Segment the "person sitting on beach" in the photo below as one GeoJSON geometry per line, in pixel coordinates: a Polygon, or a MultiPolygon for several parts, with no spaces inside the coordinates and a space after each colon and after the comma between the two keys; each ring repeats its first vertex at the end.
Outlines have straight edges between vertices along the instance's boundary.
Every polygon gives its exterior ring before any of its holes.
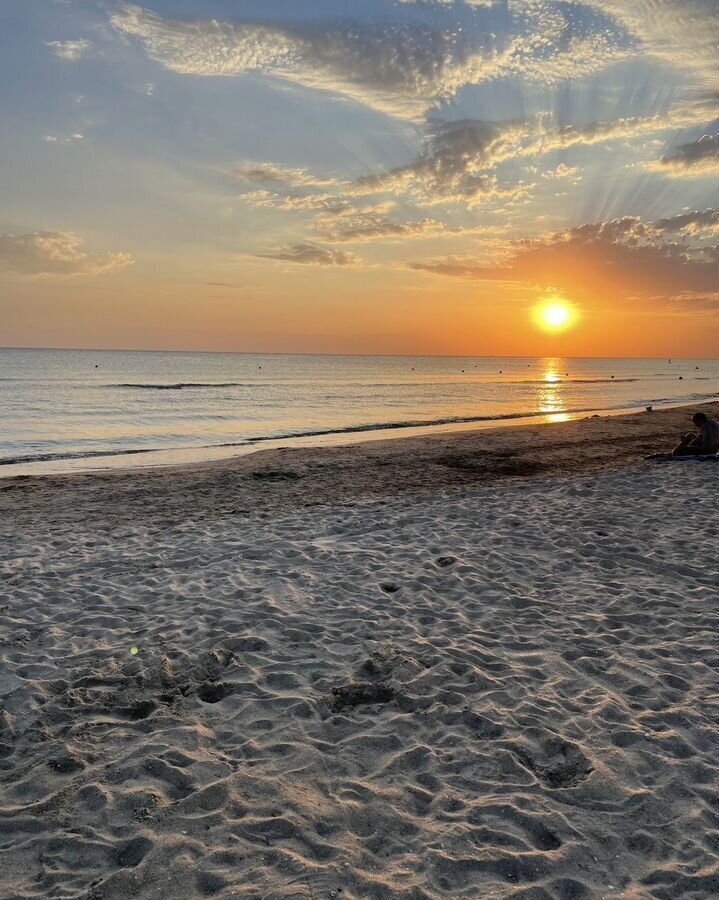
{"type": "Polygon", "coordinates": [[[692,416],[693,423],[698,429],[698,434],[689,432],[683,436],[680,443],[673,451],[672,455],[676,456],[693,455],[708,455],[719,451],[719,422],[708,418],[704,413],[698,412],[692,416]]]}

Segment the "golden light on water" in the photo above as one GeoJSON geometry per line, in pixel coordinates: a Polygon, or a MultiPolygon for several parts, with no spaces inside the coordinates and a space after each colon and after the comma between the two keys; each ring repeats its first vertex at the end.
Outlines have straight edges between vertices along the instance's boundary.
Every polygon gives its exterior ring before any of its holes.
{"type": "Polygon", "coordinates": [[[545,331],[557,333],[565,330],[576,324],[578,318],[578,314],[574,306],[562,298],[554,296],[543,300],[534,310],[534,319],[536,324],[545,331]]]}
{"type": "Polygon", "coordinates": [[[538,409],[546,416],[546,421],[553,422],[565,421],[569,419],[565,406],[562,376],[567,376],[568,361],[561,359],[547,360],[547,365],[537,389],[537,401],[538,409]]]}

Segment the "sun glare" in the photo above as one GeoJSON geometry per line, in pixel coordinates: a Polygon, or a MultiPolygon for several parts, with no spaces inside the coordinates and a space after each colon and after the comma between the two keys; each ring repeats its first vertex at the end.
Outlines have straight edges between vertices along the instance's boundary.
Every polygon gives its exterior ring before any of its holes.
{"type": "Polygon", "coordinates": [[[571,305],[562,299],[553,297],[542,302],[534,311],[535,320],[542,329],[552,332],[562,331],[572,326],[576,322],[577,314],[571,305]]]}

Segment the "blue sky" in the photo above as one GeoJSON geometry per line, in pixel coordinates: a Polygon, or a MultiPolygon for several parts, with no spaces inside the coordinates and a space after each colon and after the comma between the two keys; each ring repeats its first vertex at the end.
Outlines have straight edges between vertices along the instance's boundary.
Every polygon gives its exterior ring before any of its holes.
{"type": "MultiPolygon", "coordinates": [[[[673,265],[664,290],[634,285],[627,295],[641,314],[684,315],[683,329],[704,329],[716,298],[710,268],[716,240],[719,161],[717,68],[713,52],[719,25],[714,0],[586,0],[582,3],[547,0],[312,0],[149,0],[141,6],[105,0],[5,0],[0,8],[0,103],[4,147],[0,165],[0,286],[7,286],[9,343],[104,341],[97,295],[114,308],[126,303],[138,326],[162,346],[162,293],[178,291],[189,335],[208,299],[196,286],[242,285],[234,310],[262,302],[267,322],[256,336],[244,326],[232,346],[246,350],[271,337],[273,302],[280,333],[290,295],[329,297],[341,289],[358,298],[381,288],[428,303],[439,291],[474,297],[480,306],[501,287],[507,304],[528,304],[538,291],[583,292],[577,281],[528,267],[526,254],[542,247],[549,259],[569,243],[599,266],[653,267],[657,257],[673,265]]],[[[122,339],[132,340],[132,322],[126,322],[122,339]]],[[[309,320],[320,312],[308,299],[309,320]]]]}

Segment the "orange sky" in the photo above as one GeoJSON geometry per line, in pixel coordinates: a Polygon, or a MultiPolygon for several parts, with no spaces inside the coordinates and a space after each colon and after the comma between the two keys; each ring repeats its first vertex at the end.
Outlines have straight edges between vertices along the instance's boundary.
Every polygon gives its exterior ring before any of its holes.
{"type": "Polygon", "coordinates": [[[719,345],[719,210],[715,206],[719,160],[715,43],[717,8],[671,0],[544,2],[535,4],[346,0],[338,19],[336,0],[279,5],[269,30],[263,0],[184,0],[185,19],[162,0],[146,0],[142,5],[10,0],[3,8],[0,61],[0,112],[6,125],[0,171],[0,346],[30,346],[348,353],[710,357],[719,345]],[[552,294],[564,298],[581,312],[574,327],[555,335],[537,328],[531,310],[552,294]]]}
{"type": "Polygon", "coordinates": [[[274,279],[275,286],[218,287],[177,283],[138,286],[126,275],[118,276],[119,285],[98,279],[78,284],[77,280],[60,286],[49,280],[18,284],[10,301],[6,301],[5,333],[13,336],[12,346],[34,346],[330,353],[466,355],[713,357],[719,336],[716,314],[712,311],[656,309],[647,301],[617,303],[602,297],[565,292],[580,314],[577,324],[561,333],[548,333],[537,326],[533,312],[537,302],[553,295],[548,291],[413,273],[410,286],[378,272],[368,279],[341,272],[313,271],[274,279]]]}

